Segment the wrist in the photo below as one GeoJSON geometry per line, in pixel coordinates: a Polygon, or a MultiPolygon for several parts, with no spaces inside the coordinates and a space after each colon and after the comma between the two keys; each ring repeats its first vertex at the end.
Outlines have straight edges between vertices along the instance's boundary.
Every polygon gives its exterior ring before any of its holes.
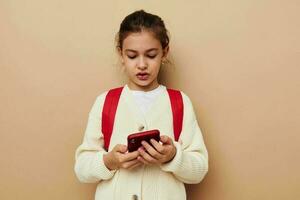
{"type": "Polygon", "coordinates": [[[112,159],[111,158],[111,154],[109,153],[103,155],[103,160],[106,167],[110,170],[114,170],[115,168],[113,165],[112,159]]]}
{"type": "Polygon", "coordinates": [[[162,164],[165,164],[172,161],[176,155],[177,150],[175,146],[174,146],[173,150],[169,159],[165,162],[162,164]]]}

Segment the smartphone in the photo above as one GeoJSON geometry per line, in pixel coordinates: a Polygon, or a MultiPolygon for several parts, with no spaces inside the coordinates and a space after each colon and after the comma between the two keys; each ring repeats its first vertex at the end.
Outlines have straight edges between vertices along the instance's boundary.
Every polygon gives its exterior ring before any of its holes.
{"type": "Polygon", "coordinates": [[[151,139],[155,139],[158,143],[160,140],[160,134],[159,130],[158,130],[154,129],[156,130],[151,130],[135,133],[128,135],[127,139],[128,147],[128,151],[131,152],[138,150],[138,148],[142,146],[141,142],[144,141],[148,142],[151,146],[152,145],[150,141],[151,139]]]}

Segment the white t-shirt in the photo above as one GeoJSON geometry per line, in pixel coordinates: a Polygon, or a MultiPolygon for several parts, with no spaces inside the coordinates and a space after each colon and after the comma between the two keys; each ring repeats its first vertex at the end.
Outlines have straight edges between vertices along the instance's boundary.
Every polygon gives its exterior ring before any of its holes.
{"type": "Polygon", "coordinates": [[[147,112],[151,107],[156,98],[166,89],[165,86],[161,85],[158,86],[158,87],[153,90],[145,92],[146,91],[131,90],[131,91],[136,102],[138,106],[142,112],[143,115],[145,116],[147,112]]]}

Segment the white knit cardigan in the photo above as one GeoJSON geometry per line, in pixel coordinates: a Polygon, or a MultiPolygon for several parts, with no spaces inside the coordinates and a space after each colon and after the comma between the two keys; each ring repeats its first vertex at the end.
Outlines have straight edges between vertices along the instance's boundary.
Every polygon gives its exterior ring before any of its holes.
{"type": "MultiPolygon", "coordinates": [[[[184,183],[195,184],[200,182],[204,177],[208,170],[208,155],[192,104],[188,96],[182,92],[184,107],[184,114],[182,131],[178,142],[174,142],[177,150],[175,156],[172,161],[159,166],[155,165],[143,165],[132,170],[122,169],[114,170],[110,170],[104,165],[103,156],[106,152],[103,148],[103,136],[101,132],[101,117],[102,109],[107,91],[98,96],[89,114],[88,122],[82,144],[76,149],[74,170],[79,180],[85,183],[98,183],[95,195],[95,200],[130,200],[134,199],[145,200],[185,200],[186,198],[184,183]]],[[[116,114],[113,131],[110,143],[109,152],[117,144],[127,144],[127,135],[143,130],[159,129],[161,134],[174,138],[173,129],[172,111],[168,94],[166,89],[157,97],[148,112],[146,116],[143,116],[136,105],[131,92],[127,85],[125,85],[120,98],[116,114]]]]}

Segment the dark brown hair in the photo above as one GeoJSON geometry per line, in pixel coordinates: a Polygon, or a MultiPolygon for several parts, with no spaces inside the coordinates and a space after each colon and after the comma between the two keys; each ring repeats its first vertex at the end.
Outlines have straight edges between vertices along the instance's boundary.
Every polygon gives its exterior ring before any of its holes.
{"type": "Polygon", "coordinates": [[[122,47],[124,39],[131,33],[136,33],[141,32],[144,30],[152,32],[156,38],[160,41],[161,44],[163,49],[169,45],[169,39],[168,32],[163,21],[159,16],[148,13],[143,10],[139,10],[130,14],[124,18],[120,25],[120,28],[116,38],[117,43],[117,47],[119,47],[122,51],[122,47]]]}

